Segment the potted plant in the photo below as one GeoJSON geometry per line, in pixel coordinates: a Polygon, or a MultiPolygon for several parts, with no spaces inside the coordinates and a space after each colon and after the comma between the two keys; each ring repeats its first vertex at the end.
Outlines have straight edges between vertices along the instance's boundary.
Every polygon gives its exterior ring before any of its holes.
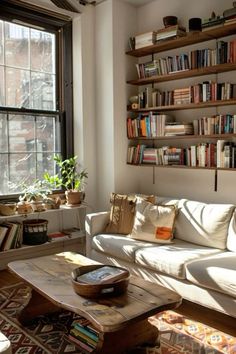
{"type": "Polygon", "coordinates": [[[45,173],[44,176],[45,181],[54,189],[59,188],[66,189],[65,193],[67,201],[67,205],[75,205],[80,204],[84,197],[84,187],[86,178],[88,178],[88,173],[84,169],[78,172],[78,168],[77,155],[64,160],[62,160],[61,156],[57,155],[54,158],[54,159],[59,170],[59,173],[53,176],[50,176],[49,173],[45,173]]]}
{"type": "Polygon", "coordinates": [[[46,209],[44,203],[47,199],[47,195],[51,193],[51,190],[46,182],[47,181],[42,181],[38,179],[36,179],[33,183],[29,184],[24,182],[21,185],[22,195],[20,195],[19,199],[20,203],[24,204],[24,202],[29,203],[31,206],[33,211],[42,211],[46,209]]]}

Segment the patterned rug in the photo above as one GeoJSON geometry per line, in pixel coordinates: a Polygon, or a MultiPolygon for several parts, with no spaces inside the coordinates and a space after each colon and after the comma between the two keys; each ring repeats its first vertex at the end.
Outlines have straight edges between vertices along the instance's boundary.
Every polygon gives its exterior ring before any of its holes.
{"type": "MultiPolygon", "coordinates": [[[[29,298],[30,288],[22,282],[14,285],[0,289],[0,329],[12,343],[13,354],[82,354],[80,350],[66,337],[71,323],[77,316],[68,311],[37,317],[30,326],[21,327],[16,318],[16,315],[26,303],[29,298]]],[[[225,334],[207,326],[189,319],[172,311],[166,311],[150,318],[151,322],[158,327],[161,333],[160,338],[160,347],[148,348],[138,348],[131,353],[134,354],[139,353],[154,354],[176,354],[180,353],[189,354],[215,354],[219,353],[236,354],[236,338],[225,334]]]]}

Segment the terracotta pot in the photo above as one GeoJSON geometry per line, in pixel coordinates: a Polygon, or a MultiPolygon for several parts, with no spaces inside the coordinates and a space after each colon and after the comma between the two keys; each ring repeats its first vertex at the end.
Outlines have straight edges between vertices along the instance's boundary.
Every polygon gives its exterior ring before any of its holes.
{"type": "Polygon", "coordinates": [[[84,192],[82,192],[74,190],[70,190],[65,192],[67,203],[65,203],[69,206],[72,205],[76,205],[81,204],[81,203],[84,199],[84,192]]]}
{"type": "Polygon", "coordinates": [[[32,213],[33,211],[33,210],[29,202],[27,202],[21,201],[23,202],[18,202],[17,205],[17,210],[18,214],[25,214],[32,213]]]}

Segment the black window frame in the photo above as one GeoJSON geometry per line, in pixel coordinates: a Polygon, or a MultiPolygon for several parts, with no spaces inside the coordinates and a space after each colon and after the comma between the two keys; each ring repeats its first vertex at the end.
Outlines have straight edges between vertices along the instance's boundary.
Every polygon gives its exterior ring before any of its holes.
{"type": "MultiPolygon", "coordinates": [[[[59,114],[61,125],[61,150],[63,159],[74,155],[73,126],[73,81],[72,60],[73,56],[72,47],[72,19],[69,17],[28,3],[24,3],[14,0],[1,0],[0,9],[0,19],[4,21],[12,22],[17,24],[14,20],[20,21],[30,27],[38,26],[56,34],[56,85],[56,111],[50,112],[59,114]]],[[[0,106],[0,112],[4,113],[5,112],[28,113],[32,112],[38,114],[49,113],[49,111],[44,110],[40,110],[20,108],[12,108],[0,106]]],[[[11,196],[3,195],[5,196],[0,196],[0,199],[4,198],[5,199],[13,197],[11,196]]]]}

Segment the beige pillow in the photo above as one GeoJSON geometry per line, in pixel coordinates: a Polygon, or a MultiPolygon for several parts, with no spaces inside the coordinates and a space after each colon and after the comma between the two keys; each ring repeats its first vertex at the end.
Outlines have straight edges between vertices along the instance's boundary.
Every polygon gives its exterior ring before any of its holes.
{"type": "Polygon", "coordinates": [[[154,205],[140,198],[137,201],[136,206],[136,210],[133,229],[130,237],[140,240],[143,240],[155,243],[171,243],[173,238],[173,231],[177,208],[173,205],[154,205]]]}
{"type": "Polygon", "coordinates": [[[104,233],[130,234],[131,233],[133,226],[135,212],[135,208],[136,200],[135,196],[131,196],[112,193],[110,199],[111,205],[110,218],[109,222],[106,227],[104,233]]]}

